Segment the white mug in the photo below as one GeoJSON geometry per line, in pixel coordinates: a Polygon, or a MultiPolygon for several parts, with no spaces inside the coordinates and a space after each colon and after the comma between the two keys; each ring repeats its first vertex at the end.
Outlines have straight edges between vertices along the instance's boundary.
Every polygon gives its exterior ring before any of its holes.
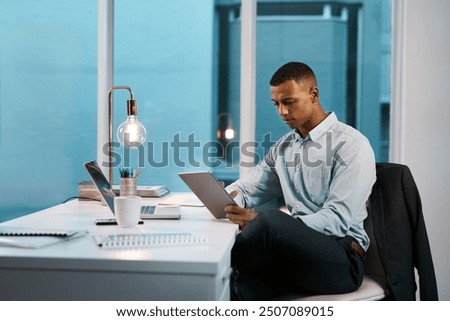
{"type": "Polygon", "coordinates": [[[114,199],[114,210],[117,222],[119,226],[124,228],[133,227],[137,226],[140,218],[141,208],[141,197],[137,196],[115,196],[114,199]]]}

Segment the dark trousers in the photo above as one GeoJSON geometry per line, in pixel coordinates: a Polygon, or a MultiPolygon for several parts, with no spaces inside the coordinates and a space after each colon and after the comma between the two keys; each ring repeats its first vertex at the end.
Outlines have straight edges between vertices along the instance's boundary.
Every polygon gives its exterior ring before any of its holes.
{"type": "Polygon", "coordinates": [[[274,209],[261,212],[252,220],[246,226],[237,237],[232,252],[231,300],[269,300],[290,293],[333,294],[350,292],[356,290],[361,284],[364,272],[362,258],[351,249],[352,237],[337,238],[331,237],[310,228],[300,220],[274,209]]]}

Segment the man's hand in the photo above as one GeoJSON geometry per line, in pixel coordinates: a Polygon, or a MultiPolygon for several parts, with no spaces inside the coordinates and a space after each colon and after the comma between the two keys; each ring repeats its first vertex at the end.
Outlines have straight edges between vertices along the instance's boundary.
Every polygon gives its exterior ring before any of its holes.
{"type": "MultiPolygon", "coordinates": [[[[232,222],[239,225],[242,230],[250,220],[254,218],[257,214],[253,210],[249,209],[242,208],[236,205],[229,205],[225,207],[225,211],[227,214],[227,218],[232,222]]],[[[229,195],[233,198],[239,193],[236,191],[232,191],[229,195]]]]}
{"type": "Polygon", "coordinates": [[[257,214],[253,210],[249,209],[242,208],[238,206],[234,205],[230,205],[226,207],[225,208],[225,212],[227,212],[227,217],[230,221],[239,225],[241,229],[243,229],[249,221],[253,219],[257,214]]]}

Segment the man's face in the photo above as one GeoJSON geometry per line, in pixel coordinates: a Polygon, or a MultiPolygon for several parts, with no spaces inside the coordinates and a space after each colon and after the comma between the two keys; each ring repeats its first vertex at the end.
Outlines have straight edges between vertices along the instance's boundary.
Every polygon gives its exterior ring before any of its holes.
{"type": "Polygon", "coordinates": [[[289,80],[277,86],[271,86],[271,98],[280,116],[289,127],[293,129],[298,129],[301,133],[305,131],[307,132],[315,126],[313,123],[314,113],[314,103],[317,102],[318,96],[318,91],[314,81],[306,80],[298,83],[294,80],[289,80]]]}

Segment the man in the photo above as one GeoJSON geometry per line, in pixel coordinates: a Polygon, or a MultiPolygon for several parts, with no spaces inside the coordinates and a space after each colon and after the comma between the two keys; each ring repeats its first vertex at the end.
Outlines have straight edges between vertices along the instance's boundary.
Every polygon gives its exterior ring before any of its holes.
{"type": "Polygon", "coordinates": [[[225,208],[229,220],[239,225],[241,229],[232,251],[232,263],[233,271],[231,289],[232,299],[247,300],[268,300],[286,293],[299,292],[308,292],[316,294],[334,294],[354,291],[360,286],[364,273],[362,260],[369,245],[369,240],[362,224],[367,215],[366,203],[376,178],[374,154],[368,141],[358,130],[338,121],[334,112],[326,113],[320,104],[317,80],[312,70],[305,63],[291,62],[284,65],[277,70],[270,81],[271,98],[279,114],[287,125],[294,130],[280,138],[249,175],[236,181],[226,188],[240,206],[229,206],[225,208]],[[274,208],[256,213],[253,208],[281,195],[290,214],[274,208]]]}

